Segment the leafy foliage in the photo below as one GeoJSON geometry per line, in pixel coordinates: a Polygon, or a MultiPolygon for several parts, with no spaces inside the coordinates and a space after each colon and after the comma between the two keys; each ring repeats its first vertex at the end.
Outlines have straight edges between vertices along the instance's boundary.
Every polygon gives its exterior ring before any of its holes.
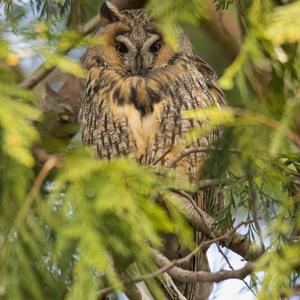
{"type": "MultiPolygon", "coordinates": [[[[257,299],[278,299],[283,295],[291,295],[290,287],[298,276],[298,262],[296,258],[299,245],[298,240],[294,241],[293,233],[299,225],[297,221],[299,213],[298,202],[298,180],[292,175],[298,172],[298,145],[294,138],[295,120],[299,112],[299,73],[294,70],[299,61],[299,47],[296,32],[292,24],[297,21],[296,13],[298,2],[277,7],[273,1],[252,1],[250,5],[240,12],[244,24],[248,24],[239,56],[226,70],[220,80],[221,86],[225,89],[238,88],[240,93],[239,108],[234,108],[231,114],[236,116],[229,124],[223,114],[229,110],[220,109],[219,118],[219,124],[225,124],[231,126],[234,137],[232,147],[237,147],[240,151],[239,156],[232,156],[228,171],[228,175],[239,179],[242,175],[246,180],[242,187],[228,186],[226,213],[230,206],[230,215],[235,215],[234,211],[242,206],[246,207],[249,215],[255,218],[256,213],[262,218],[261,227],[265,223],[264,237],[260,238],[261,243],[267,243],[264,239],[268,236],[268,251],[258,263],[257,269],[265,271],[257,299]],[[268,66],[263,71],[262,66],[268,66]]],[[[258,224],[248,232],[253,237],[262,234],[258,224]]],[[[214,112],[208,112],[208,119],[216,125],[216,117],[214,112]]],[[[195,112],[197,118],[206,114],[195,112]]]]}
{"type": "Polygon", "coordinates": [[[216,9],[228,9],[229,5],[231,5],[233,2],[233,0],[216,0],[214,1],[216,5],[216,9]]]}
{"type": "MultiPolygon", "coordinates": [[[[5,1],[4,12],[7,23],[0,28],[0,165],[0,296],[4,299],[96,299],[100,289],[110,286],[116,291],[124,290],[124,283],[135,279],[139,274],[152,272],[155,268],[149,246],[161,247],[163,233],[176,233],[187,247],[192,248],[191,233],[178,208],[173,203],[169,190],[173,187],[194,190],[177,174],[156,168],[144,168],[127,159],[106,162],[94,160],[88,151],[71,145],[59,159],[54,161],[52,156],[41,163],[32,155],[32,149],[38,147],[42,139],[36,125],[43,118],[38,111],[37,94],[19,87],[15,70],[23,53],[13,51],[7,36],[13,28],[32,54],[42,56],[48,68],[55,66],[77,76],[84,77],[84,72],[76,61],[65,55],[66,50],[76,44],[80,47],[98,43],[97,39],[85,38],[73,28],[80,23],[98,12],[98,5],[90,1],[30,1],[30,7],[16,1],[5,1]],[[24,21],[30,9],[45,19],[24,21]],[[164,199],[168,212],[156,203],[158,199],[164,199]],[[75,13],[75,6],[80,14],[75,13]]],[[[299,229],[300,225],[299,196],[299,132],[300,94],[299,1],[267,1],[249,0],[236,7],[243,35],[239,54],[224,72],[219,81],[222,88],[228,92],[228,107],[186,112],[186,117],[198,119],[206,125],[195,134],[200,135],[222,126],[223,135],[210,151],[199,180],[211,178],[224,182],[225,207],[215,217],[219,227],[229,227],[242,215],[257,221],[247,227],[247,236],[266,248],[265,253],[255,265],[261,276],[252,275],[252,286],[257,289],[258,299],[279,299],[292,294],[292,286],[299,281],[299,229]]],[[[174,35],[179,33],[178,25],[184,23],[195,24],[208,16],[210,1],[150,0],[147,8],[162,27],[170,42],[174,44],[174,35]]],[[[227,9],[234,1],[215,0],[216,9],[227,9]]],[[[164,299],[155,281],[149,281],[159,299],[164,299]]],[[[42,146],[50,153],[57,151],[55,144],[42,146]]]]}
{"type": "Polygon", "coordinates": [[[197,23],[199,19],[206,18],[207,12],[207,2],[199,0],[183,1],[185,0],[168,1],[150,0],[147,5],[149,11],[155,18],[157,23],[164,33],[166,37],[168,42],[172,44],[174,48],[178,49],[177,41],[176,37],[177,37],[180,31],[178,27],[179,23],[189,23],[193,24],[197,23]]]}
{"type": "Polygon", "coordinates": [[[270,23],[266,34],[267,38],[271,40],[275,45],[279,45],[285,43],[293,43],[299,41],[300,38],[299,33],[296,29],[300,24],[299,18],[298,18],[300,11],[300,6],[299,2],[295,2],[288,5],[276,8],[270,15],[270,23]],[[291,18],[295,22],[293,23],[291,22],[291,18]]]}

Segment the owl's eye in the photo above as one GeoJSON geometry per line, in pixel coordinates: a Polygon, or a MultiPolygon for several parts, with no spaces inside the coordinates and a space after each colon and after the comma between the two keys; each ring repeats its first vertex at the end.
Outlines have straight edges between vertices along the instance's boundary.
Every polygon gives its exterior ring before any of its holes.
{"type": "Polygon", "coordinates": [[[123,54],[124,53],[128,53],[128,49],[126,45],[124,43],[120,42],[118,42],[115,47],[118,52],[123,54]]]}
{"type": "Polygon", "coordinates": [[[161,48],[161,40],[159,40],[155,41],[149,48],[149,51],[153,53],[154,53],[158,52],[161,48]]]}

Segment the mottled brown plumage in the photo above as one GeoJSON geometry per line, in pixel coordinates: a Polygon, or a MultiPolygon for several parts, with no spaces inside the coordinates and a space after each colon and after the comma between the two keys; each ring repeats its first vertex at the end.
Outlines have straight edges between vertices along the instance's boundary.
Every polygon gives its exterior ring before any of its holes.
{"type": "Polygon", "coordinates": [[[71,137],[78,131],[78,116],[81,100],[81,95],[84,89],[84,81],[71,75],[64,81],[64,82],[60,89],[57,92],[52,89],[47,82],[45,86],[45,96],[40,103],[40,109],[43,113],[43,121],[38,125],[39,129],[43,131],[43,136],[59,138],[65,139],[67,137],[71,137]]]}
{"type": "MultiPolygon", "coordinates": [[[[223,95],[216,83],[216,79],[213,71],[206,63],[195,55],[191,43],[183,32],[179,38],[180,51],[175,51],[170,45],[166,44],[161,33],[142,9],[136,10],[120,11],[109,3],[105,3],[101,8],[102,18],[102,25],[97,34],[101,40],[101,44],[89,49],[85,55],[84,62],[89,72],[80,113],[80,122],[82,130],[82,139],[84,144],[94,147],[95,153],[100,159],[111,159],[123,156],[132,157],[142,164],[150,165],[159,160],[159,164],[167,165],[174,155],[174,148],[182,143],[185,139],[186,133],[192,129],[200,128],[204,125],[199,121],[182,118],[182,111],[190,109],[198,109],[223,105],[223,95]]],[[[194,180],[205,158],[202,153],[194,153],[184,158],[176,165],[176,169],[188,176],[190,180],[194,180]]],[[[180,287],[188,300],[207,299],[211,286],[207,284],[188,284],[180,287]]],[[[218,132],[214,131],[193,141],[191,146],[208,146],[216,139],[218,132]]],[[[205,254],[200,254],[189,268],[193,270],[208,270],[209,268],[205,254]]],[[[194,199],[200,208],[205,209],[206,197],[214,197],[211,190],[200,191],[194,199]]],[[[195,241],[200,242],[201,238],[198,234],[195,241]]]]}

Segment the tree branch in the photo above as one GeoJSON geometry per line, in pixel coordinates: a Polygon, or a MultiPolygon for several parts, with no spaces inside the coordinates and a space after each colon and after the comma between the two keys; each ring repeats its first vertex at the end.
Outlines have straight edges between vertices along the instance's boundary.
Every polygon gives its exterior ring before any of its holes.
{"type": "Polygon", "coordinates": [[[20,228],[22,227],[22,223],[31,207],[36,196],[40,190],[41,187],[44,181],[51,170],[56,167],[59,163],[57,156],[51,154],[44,164],[37,176],[27,197],[17,215],[15,225],[16,223],[16,228],[20,228]]]}
{"type": "MultiPolygon", "coordinates": [[[[254,263],[248,262],[243,268],[236,270],[223,270],[216,272],[199,271],[195,272],[186,270],[175,266],[168,270],[169,275],[174,279],[178,280],[182,282],[220,282],[229,279],[244,279],[248,275],[252,273],[254,269],[254,263]]],[[[156,264],[162,268],[164,268],[172,263],[162,254],[155,249],[153,255],[156,264]]]]}
{"type": "Polygon", "coordinates": [[[58,158],[57,159],[57,162],[55,166],[56,167],[62,167],[62,154],[60,153],[53,154],[49,154],[45,149],[37,147],[36,147],[32,149],[33,156],[35,157],[36,161],[40,163],[44,163],[48,161],[50,159],[54,157],[58,158]]]}
{"type": "MultiPolygon", "coordinates": [[[[207,146],[209,147],[192,147],[185,149],[181,152],[177,154],[169,164],[170,169],[171,168],[175,167],[180,160],[189,155],[195,153],[205,152],[217,150],[221,151],[223,150],[222,148],[218,148],[211,146],[207,146]]],[[[231,154],[232,153],[237,153],[238,155],[239,151],[236,149],[230,149],[231,154]]]]}
{"type": "MultiPolygon", "coordinates": [[[[32,89],[49,74],[55,69],[55,67],[47,68],[45,67],[46,63],[45,61],[28,79],[26,79],[20,84],[23,88],[32,89]]],[[[81,26],[78,32],[80,34],[83,36],[87,35],[95,29],[99,21],[99,17],[95,16],[85,24],[81,26]]],[[[71,43],[66,49],[58,51],[60,55],[65,54],[67,54],[70,50],[76,46],[77,42],[73,44],[71,43]]]]}
{"type": "MultiPolygon", "coordinates": [[[[162,273],[166,272],[176,266],[188,263],[195,255],[210,246],[211,244],[216,243],[222,240],[227,239],[233,235],[236,231],[239,228],[244,225],[246,225],[253,222],[253,220],[248,220],[250,221],[244,221],[240,223],[234,228],[223,235],[206,241],[201,242],[194,250],[187,255],[179,259],[174,260],[167,265],[164,266],[155,272],[143,275],[133,280],[134,283],[141,281],[143,281],[157,276],[161,274],[162,273]]],[[[156,253],[161,253],[154,249],[152,249],[152,254],[155,259],[156,253]]]]}
{"type": "MultiPolygon", "coordinates": [[[[247,120],[254,122],[276,130],[280,129],[283,125],[281,123],[275,120],[271,119],[264,115],[254,113],[248,110],[236,107],[231,107],[231,108],[236,116],[243,117],[247,120]]],[[[294,132],[290,130],[287,130],[285,134],[287,138],[299,148],[300,148],[300,137],[294,132]]]]}
{"type": "MultiPolygon", "coordinates": [[[[221,236],[224,234],[224,230],[215,226],[216,222],[215,219],[210,216],[205,212],[198,207],[195,208],[194,202],[188,194],[174,194],[173,200],[181,209],[182,213],[183,213],[194,230],[199,231],[205,235],[209,238],[212,238],[221,236]]],[[[234,233],[230,238],[221,238],[220,243],[224,245],[229,249],[233,251],[243,257],[244,259],[253,261],[260,257],[264,252],[264,251],[260,246],[256,245],[252,242],[245,236],[238,233],[234,233]]]]}
{"type": "MultiPolygon", "coordinates": [[[[227,263],[231,270],[235,270],[234,269],[229,260],[222,250],[219,244],[217,242],[216,245],[219,251],[227,263]]],[[[195,204],[193,200],[194,199],[190,199],[191,204],[193,205],[195,209],[198,213],[201,218],[201,213],[202,212],[198,211],[198,207],[195,204]]],[[[243,279],[241,279],[250,291],[255,295],[255,293],[248,283],[243,279]]],[[[241,224],[234,229],[233,229],[232,233],[235,233],[238,228],[241,224]]],[[[212,235],[216,240],[216,237],[212,231],[212,235]]],[[[252,221],[249,220],[248,222],[245,222],[245,224],[252,222],[252,221]]],[[[254,222],[258,222],[257,218],[254,222]]],[[[221,239],[224,237],[218,237],[221,239]]],[[[264,250],[263,244],[262,247],[264,250]]],[[[189,196],[188,193],[187,195],[189,196]]],[[[229,234],[230,236],[230,231],[229,234]]]]}
{"type": "Polygon", "coordinates": [[[184,297],[177,287],[168,273],[164,273],[162,276],[162,278],[160,280],[164,288],[168,294],[171,300],[172,299],[183,300],[187,300],[186,297],[184,297]]]}
{"type": "MultiPolygon", "coordinates": [[[[225,254],[220,246],[221,245],[216,244],[219,252],[222,256],[231,270],[235,270],[234,269],[229,259],[226,254],[225,254]]],[[[246,279],[241,279],[245,285],[253,294],[253,295],[257,295],[256,294],[249,284],[244,280],[246,279]]]]}
{"type": "MultiPolygon", "coordinates": [[[[164,273],[169,272],[172,278],[171,272],[176,266],[188,263],[195,255],[212,244],[228,238],[235,234],[237,229],[244,225],[246,225],[253,222],[253,220],[250,220],[241,222],[235,227],[221,236],[205,241],[201,242],[194,250],[187,255],[179,259],[174,260],[170,261],[162,254],[156,249],[151,249],[152,257],[153,255],[154,260],[160,268],[154,272],[142,275],[132,280],[124,282],[124,285],[129,284],[133,284],[154,278],[164,273]],[[168,261],[168,263],[164,262],[168,261]]],[[[113,291],[114,288],[108,287],[99,291],[99,295],[103,295],[113,291]]],[[[215,274],[217,273],[205,272],[197,272],[187,271],[183,269],[179,269],[184,271],[196,274],[197,273],[206,274],[204,275],[211,274],[215,274]]],[[[228,275],[221,275],[224,276],[230,276],[228,275]]],[[[172,288],[169,286],[173,290],[174,287],[172,288]]],[[[237,270],[233,270],[232,272],[237,270]]],[[[232,278],[238,278],[234,277],[232,278]]],[[[238,275],[233,275],[234,276],[238,275]]]]}

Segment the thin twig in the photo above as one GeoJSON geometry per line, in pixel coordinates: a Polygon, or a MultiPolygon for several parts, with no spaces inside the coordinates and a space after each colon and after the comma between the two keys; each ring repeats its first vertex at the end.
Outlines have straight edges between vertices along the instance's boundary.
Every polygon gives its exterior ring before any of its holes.
{"type": "MultiPolygon", "coordinates": [[[[216,244],[219,252],[222,256],[231,270],[235,270],[232,265],[229,259],[221,248],[219,244],[216,244]]],[[[257,295],[256,294],[249,284],[244,280],[246,279],[241,279],[245,285],[253,294],[253,295],[257,295]]]]}
{"type": "MultiPolygon", "coordinates": [[[[32,89],[41,81],[55,69],[55,67],[47,68],[45,66],[48,62],[44,62],[29,78],[24,80],[20,85],[25,88],[30,89],[32,89]]],[[[98,23],[99,23],[99,16],[95,16],[84,25],[80,27],[78,33],[82,35],[83,37],[91,32],[96,28],[98,23]]],[[[58,52],[60,55],[67,54],[71,49],[75,47],[78,42],[78,40],[76,43],[72,43],[67,47],[63,50],[59,50],[58,52]]]]}
{"type": "MultiPolygon", "coordinates": [[[[207,147],[193,147],[185,149],[181,152],[176,155],[173,160],[169,163],[169,167],[172,168],[176,166],[179,161],[185,157],[191,155],[189,154],[198,153],[212,151],[221,151],[225,149],[209,146],[207,147]]],[[[229,151],[232,153],[238,153],[240,152],[236,149],[230,149],[229,151]]]]}
{"type": "Polygon", "coordinates": [[[216,11],[215,10],[215,5],[209,5],[210,17],[207,19],[202,19],[200,23],[201,28],[204,28],[213,39],[218,43],[221,49],[223,49],[224,53],[231,62],[237,57],[240,48],[238,39],[234,37],[239,35],[239,29],[237,25],[228,14],[224,14],[222,20],[220,20],[221,13],[216,11]]]}
{"type": "Polygon", "coordinates": [[[59,165],[59,160],[57,156],[53,155],[51,156],[50,156],[41,169],[35,180],[29,193],[26,199],[17,216],[16,221],[16,228],[20,228],[24,219],[28,213],[31,207],[36,196],[40,190],[42,184],[51,170],[59,165]]]}
{"type": "Polygon", "coordinates": [[[163,159],[165,158],[165,156],[171,152],[172,148],[167,149],[160,157],[157,157],[159,158],[155,160],[151,165],[155,165],[163,159]]]}
{"type": "MultiPolygon", "coordinates": [[[[237,177],[233,179],[220,179],[216,178],[206,179],[200,180],[197,184],[197,189],[200,190],[208,188],[219,187],[221,187],[231,185],[236,183],[236,180],[242,180],[246,178],[247,177],[242,176],[241,177],[237,177]]],[[[180,193],[181,191],[176,189],[172,189],[172,191],[180,193]]],[[[187,193],[183,193],[186,195],[187,195],[187,193]]]]}
{"type": "Polygon", "coordinates": [[[97,298],[103,299],[103,297],[107,296],[109,294],[113,291],[115,290],[111,287],[107,287],[102,289],[97,293],[98,298],[97,296],[97,298]]]}
{"type": "Polygon", "coordinates": [[[250,197],[250,207],[254,221],[255,228],[257,232],[258,236],[260,240],[261,246],[264,250],[265,248],[263,241],[262,232],[258,220],[259,218],[257,212],[257,198],[256,191],[254,186],[253,179],[251,176],[248,176],[249,187],[250,197]]]}
{"type": "MultiPolygon", "coordinates": [[[[197,185],[198,190],[204,189],[206,188],[219,187],[217,186],[221,187],[234,184],[236,181],[237,180],[227,179],[217,179],[211,178],[213,179],[208,179],[200,180],[197,185]]],[[[241,178],[236,178],[239,179],[243,179],[243,177],[239,177],[241,178]]]]}
{"type": "MultiPolygon", "coordinates": [[[[279,122],[269,118],[263,115],[259,114],[252,113],[251,111],[240,108],[236,108],[232,108],[234,113],[238,116],[244,117],[251,121],[255,121],[254,122],[268,127],[277,130],[283,125],[279,122]]],[[[288,130],[286,133],[286,137],[299,148],[300,148],[300,138],[295,132],[288,130]]]]}
{"type": "Polygon", "coordinates": [[[247,34],[247,29],[243,21],[243,17],[244,15],[242,6],[241,1],[236,1],[236,5],[238,13],[238,19],[240,30],[241,35],[241,39],[244,40],[244,39],[247,34]]]}
{"type": "MultiPolygon", "coordinates": [[[[193,208],[197,213],[201,219],[203,223],[204,227],[205,226],[207,231],[209,231],[209,227],[206,221],[203,217],[201,210],[196,204],[194,200],[187,192],[177,189],[171,189],[172,191],[173,192],[184,197],[189,201],[193,208]]],[[[215,239],[215,236],[214,237],[215,239]]]]}
{"type": "MultiPolygon", "coordinates": [[[[285,290],[282,292],[280,294],[281,299],[291,299],[291,296],[298,295],[300,295],[300,284],[297,284],[293,286],[292,285],[291,290],[292,294],[289,293],[285,290]]],[[[292,298],[294,298],[293,296],[292,298]]]]}
{"type": "Polygon", "coordinates": [[[62,158],[63,154],[61,153],[49,154],[45,149],[38,147],[36,147],[32,149],[32,153],[37,162],[42,163],[43,163],[47,162],[50,158],[55,157],[57,157],[58,161],[57,162],[57,166],[55,167],[62,167],[62,158]]]}

